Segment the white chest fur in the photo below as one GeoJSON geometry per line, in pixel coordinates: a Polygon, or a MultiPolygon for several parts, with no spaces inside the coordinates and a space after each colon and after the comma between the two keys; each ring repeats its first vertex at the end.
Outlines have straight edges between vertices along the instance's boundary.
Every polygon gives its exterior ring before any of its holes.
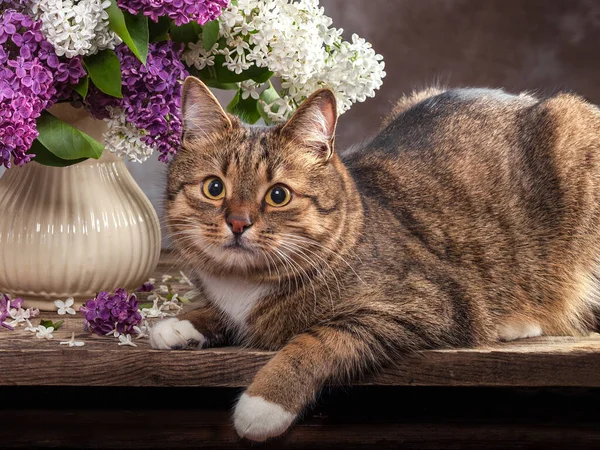
{"type": "Polygon", "coordinates": [[[227,315],[229,319],[239,326],[243,327],[246,323],[247,318],[254,306],[271,291],[271,285],[252,283],[237,277],[216,277],[204,274],[200,274],[200,278],[205,292],[214,305],[227,315]]]}

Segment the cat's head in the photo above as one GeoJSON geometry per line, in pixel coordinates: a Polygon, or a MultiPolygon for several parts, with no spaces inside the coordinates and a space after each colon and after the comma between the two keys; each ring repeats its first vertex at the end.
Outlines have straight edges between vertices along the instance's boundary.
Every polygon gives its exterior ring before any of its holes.
{"type": "Polygon", "coordinates": [[[198,269],[218,274],[232,274],[274,279],[290,274],[299,275],[329,257],[343,237],[347,201],[348,181],[346,173],[334,151],[334,134],[337,120],[336,99],[330,90],[318,91],[299,107],[294,116],[286,123],[272,127],[248,126],[225,112],[204,84],[195,78],[187,78],[182,93],[182,112],[184,131],[182,147],[170,166],[167,199],[167,222],[174,244],[184,258],[198,269]]]}

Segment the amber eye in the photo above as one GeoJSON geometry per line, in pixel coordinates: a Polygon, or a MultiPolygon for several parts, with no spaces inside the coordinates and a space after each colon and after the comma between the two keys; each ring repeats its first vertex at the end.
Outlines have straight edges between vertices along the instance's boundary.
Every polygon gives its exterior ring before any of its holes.
{"type": "Polygon", "coordinates": [[[276,185],[271,188],[267,193],[265,200],[269,205],[276,207],[282,207],[288,204],[291,200],[291,191],[286,187],[282,185],[276,185]]]}
{"type": "Polygon", "coordinates": [[[217,177],[209,177],[203,182],[202,191],[206,197],[212,200],[218,200],[222,199],[225,195],[225,188],[222,180],[217,177]]]}

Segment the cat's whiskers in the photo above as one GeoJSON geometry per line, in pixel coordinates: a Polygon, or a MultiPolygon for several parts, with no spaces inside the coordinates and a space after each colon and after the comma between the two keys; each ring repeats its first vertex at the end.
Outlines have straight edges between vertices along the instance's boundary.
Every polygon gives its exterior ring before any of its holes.
{"type": "MultiPolygon", "coordinates": [[[[289,234],[282,234],[282,236],[291,239],[295,239],[296,241],[305,243],[316,247],[320,250],[326,251],[333,256],[340,259],[343,263],[347,265],[348,267],[363,284],[367,284],[358,274],[349,262],[337,252],[312,239],[295,235],[289,234]]],[[[356,258],[362,262],[358,255],[354,252],[349,252],[349,256],[356,258]]]]}
{"type": "MultiPolygon", "coordinates": [[[[294,277],[296,288],[296,292],[299,292],[300,288],[298,284],[298,276],[302,282],[302,288],[305,293],[306,291],[306,283],[310,286],[312,290],[314,299],[314,305],[315,311],[318,301],[316,292],[310,278],[306,272],[296,263],[284,253],[278,249],[274,247],[272,247],[275,252],[283,258],[283,260],[289,262],[290,268],[292,269],[292,273],[298,275],[294,277]],[[295,270],[294,265],[300,269],[304,273],[301,273],[295,270]]],[[[305,302],[305,295],[303,299],[303,305],[305,302]]]]}
{"type": "MultiPolygon", "coordinates": [[[[280,241],[280,246],[295,254],[299,256],[306,261],[309,265],[314,266],[299,246],[296,246],[297,248],[290,247],[290,245],[296,245],[291,243],[287,243],[280,241]]],[[[333,294],[329,286],[329,284],[325,279],[325,286],[328,291],[332,309],[333,312],[335,309],[335,301],[333,297],[333,294]]],[[[338,279],[330,265],[325,262],[325,266],[331,271],[335,279],[338,289],[339,295],[341,298],[341,291],[338,279]]],[[[325,271],[320,273],[322,274],[317,273],[316,278],[324,275],[325,271]]],[[[313,280],[309,280],[312,286],[313,280]]]]}
{"type": "MultiPolygon", "coordinates": [[[[282,263],[287,275],[286,280],[287,278],[287,290],[288,292],[292,292],[292,287],[291,283],[293,277],[295,280],[295,278],[292,271],[292,275],[290,275],[287,262],[283,259],[281,257],[278,253],[276,253],[274,249],[270,250],[274,252],[273,255],[282,263]]],[[[297,280],[296,282],[296,286],[298,289],[297,280]]]]}
{"type": "MultiPolygon", "coordinates": [[[[316,296],[314,285],[314,278],[311,278],[304,268],[296,261],[292,258],[289,260],[296,265],[300,269],[304,275],[302,278],[303,282],[303,288],[307,284],[309,284],[316,296]]],[[[297,255],[299,256],[309,263],[309,265],[313,266],[310,261],[300,254],[300,253],[289,247],[287,247],[281,242],[279,242],[280,248],[283,248],[288,251],[292,253],[292,255],[297,255]]],[[[331,291],[327,285],[326,286],[329,293],[329,297],[333,304],[333,295],[331,291]]]]}
{"type": "MultiPolygon", "coordinates": [[[[267,259],[267,267],[269,274],[269,281],[272,281],[273,277],[273,275],[271,269],[271,262],[274,262],[266,250],[262,248],[259,248],[260,253],[267,259]]],[[[278,293],[281,289],[281,277],[279,273],[278,267],[274,264],[273,268],[275,269],[276,273],[276,278],[278,282],[278,293]]]]}

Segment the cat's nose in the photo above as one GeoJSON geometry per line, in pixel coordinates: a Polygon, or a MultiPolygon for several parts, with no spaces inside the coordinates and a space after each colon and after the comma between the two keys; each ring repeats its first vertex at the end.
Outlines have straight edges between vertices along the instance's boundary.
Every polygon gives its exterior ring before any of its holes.
{"type": "Polygon", "coordinates": [[[227,216],[226,221],[229,227],[235,235],[242,235],[246,230],[252,226],[251,220],[248,214],[231,214],[227,216]]]}

